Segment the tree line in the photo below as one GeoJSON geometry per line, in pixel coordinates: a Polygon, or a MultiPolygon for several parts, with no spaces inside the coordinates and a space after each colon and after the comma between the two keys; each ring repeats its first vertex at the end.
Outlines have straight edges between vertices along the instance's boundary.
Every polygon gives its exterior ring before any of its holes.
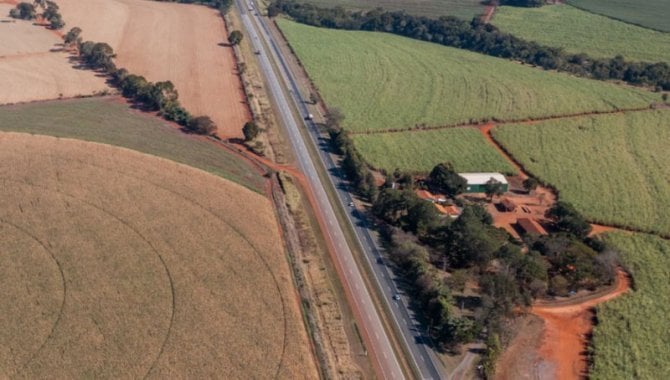
{"type": "Polygon", "coordinates": [[[315,26],[339,29],[387,32],[403,36],[517,61],[552,70],[567,72],[580,76],[602,80],[620,80],[635,85],[649,86],[659,90],[670,90],[670,65],[665,62],[651,63],[626,61],[621,55],[608,59],[597,59],[584,54],[569,54],[562,49],[545,46],[504,33],[491,24],[485,24],[476,17],[470,22],[448,16],[434,19],[409,15],[401,11],[386,11],[380,8],[368,11],[348,11],[341,7],[323,8],[308,4],[303,4],[288,0],[276,0],[267,8],[270,17],[283,13],[302,23],[315,26]]]}
{"type": "Polygon", "coordinates": [[[229,11],[233,4],[233,0],[156,0],[154,1],[167,2],[173,2],[191,4],[200,4],[208,6],[212,8],[218,9],[223,16],[229,11]]]}
{"type": "Polygon", "coordinates": [[[32,3],[28,2],[21,2],[14,8],[10,10],[9,17],[26,20],[32,20],[40,16],[49,23],[49,27],[56,30],[63,28],[65,25],[62,16],[59,12],[59,7],[55,2],[47,0],[36,0],[32,3]],[[38,8],[42,8],[42,13],[38,15],[38,8]]]}
{"type": "Polygon", "coordinates": [[[109,75],[113,84],[120,89],[123,96],[135,102],[148,111],[158,111],[161,116],[167,120],[175,122],[194,133],[209,135],[216,133],[217,125],[207,116],[193,116],[180,104],[178,92],[173,83],[169,81],[151,82],[142,76],[130,73],[126,68],[118,68],[114,62],[115,54],[113,48],[106,43],[87,41],[83,41],[81,36],[82,30],[75,26],[63,36],[64,44],[68,47],[76,47],[81,61],[92,69],[102,71],[109,75]]]}

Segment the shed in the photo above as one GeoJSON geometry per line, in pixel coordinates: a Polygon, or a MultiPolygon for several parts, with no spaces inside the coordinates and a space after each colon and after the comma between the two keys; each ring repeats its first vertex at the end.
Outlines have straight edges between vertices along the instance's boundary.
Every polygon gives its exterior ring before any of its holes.
{"type": "Polygon", "coordinates": [[[516,203],[510,199],[505,197],[505,198],[502,199],[501,204],[505,211],[510,212],[515,211],[517,207],[516,203]]]}
{"type": "Polygon", "coordinates": [[[548,234],[544,228],[535,220],[530,218],[519,218],[517,221],[518,226],[527,234],[544,235],[548,234]]]}
{"type": "Polygon", "coordinates": [[[484,193],[486,190],[486,184],[490,179],[494,179],[502,184],[504,193],[508,191],[509,186],[505,176],[499,173],[459,173],[459,175],[465,179],[467,183],[466,193],[484,193]]]}

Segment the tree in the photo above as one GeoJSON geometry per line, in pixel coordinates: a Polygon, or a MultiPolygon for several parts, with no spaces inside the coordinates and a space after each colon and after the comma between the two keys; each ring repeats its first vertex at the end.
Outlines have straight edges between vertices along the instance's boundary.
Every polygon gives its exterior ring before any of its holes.
{"type": "Polygon", "coordinates": [[[205,135],[212,135],[217,131],[217,127],[210,117],[206,116],[200,116],[191,119],[187,126],[188,130],[194,133],[205,135]]]}
{"type": "Polygon", "coordinates": [[[82,29],[78,27],[73,27],[67,32],[63,38],[64,40],[64,44],[68,46],[71,46],[75,44],[79,44],[81,41],[81,37],[82,29]]]}
{"type": "MultiPolygon", "coordinates": [[[[314,93],[312,92],[311,91],[309,95],[309,99],[312,105],[313,104],[317,104],[318,100],[318,96],[314,93]]],[[[667,98],[667,94],[663,94],[666,95],[666,100],[667,98]]]]}
{"type": "Polygon", "coordinates": [[[116,70],[112,60],[115,56],[114,52],[111,46],[105,43],[96,43],[89,41],[87,41],[80,44],[79,51],[80,55],[86,63],[95,69],[103,69],[111,73],[116,70]]]}
{"type": "Polygon", "coordinates": [[[243,38],[243,34],[238,30],[235,30],[230,33],[228,40],[231,46],[233,46],[237,45],[241,42],[243,38]]]}
{"type": "Polygon", "coordinates": [[[663,95],[662,93],[662,98],[663,102],[667,103],[668,101],[668,93],[664,93],[663,95]]]}
{"type": "Polygon", "coordinates": [[[233,0],[219,0],[219,6],[218,8],[220,12],[222,15],[226,15],[228,13],[232,6],[233,2],[233,0]]]}
{"type": "Polygon", "coordinates": [[[344,121],[345,117],[339,108],[333,107],[329,108],[325,116],[326,118],[325,123],[328,130],[339,130],[343,121],[344,121]]]}
{"type": "Polygon", "coordinates": [[[244,127],[243,128],[243,132],[245,139],[245,141],[249,142],[256,138],[259,134],[260,133],[260,129],[257,125],[257,124],[252,121],[245,123],[244,127]]]}
{"type": "Polygon", "coordinates": [[[504,187],[502,183],[494,178],[490,178],[485,184],[485,192],[488,197],[492,201],[493,197],[496,196],[500,196],[505,193],[504,192],[504,187]]]}
{"type": "Polygon", "coordinates": [[[573,234],[581,239],[586,238],[591,231],[592,227],[590,225],[577,211],[570,203],[563,201],[558,201],[547,211],[546,216],[555,220],[557,229],[573,234]]]}
{"type": "Polygon", "coordinates": [[[62,18],[60,14],[57,14],[48,19],[50,28],[56,30],[62,29],[65,25],[65,23],[62,18]]]}
{"type": "Polygon", "coordinates": [[[539,185],[539,181],[533,177],[529,177],[523,181],[523,186],[529,193],[535,190],[539,185]]]}
{"type": "Polygon", "coordinates": [[[19,19],[28,20],[32,20],[36,18],[37,14],[35,6],[33,4],[25,2],[20,2],[15,8],[10,11],[10,17],[19,19]]]}
{"type": "Polygon", "coordinates": [[[429,176],[431,186],[444,193],[448,196],[453,197],[465,191],[467,184],[466,180],[455,172],[451,163],[447,162],[448,163],[441,163],[434,167],[429,176]]]}

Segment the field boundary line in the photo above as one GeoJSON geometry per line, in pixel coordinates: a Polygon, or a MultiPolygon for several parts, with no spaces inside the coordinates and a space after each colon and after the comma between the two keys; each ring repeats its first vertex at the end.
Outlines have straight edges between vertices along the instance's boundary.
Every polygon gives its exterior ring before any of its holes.
{"type": "Polygon", "coordinates": [[[634,112],[646,112],[669,107],[664,104],[655,103],[645,107],[612,110],[602,111],[592,111],[580,113],[531,118],[500,120],[493,118],[488,120],[484,119],[476,122],[461,123],[457,124],[437,126],[417,125],[414,127],[390,129],[359,131],[346,130],[351,136],[361,135],[387,134],[409,132],[424,132],[438,130],[458,128],[479,128],[485,125],[492,123],[496,125],[505,125],[523,123],[531,124],[539,122],[591,116],[599,116],[622,113],[623,114],[634,112]]]}

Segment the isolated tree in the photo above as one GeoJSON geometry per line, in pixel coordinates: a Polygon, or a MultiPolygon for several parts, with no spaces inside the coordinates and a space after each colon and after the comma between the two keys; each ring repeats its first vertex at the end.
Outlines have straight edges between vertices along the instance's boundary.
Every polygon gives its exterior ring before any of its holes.
{"type": "Polygon", "coordinates": [[[48,19],[48,20],[50,28],[56,30],[62,29],[65,25],[65,23],[62,18],[61,14],[57,14],[48,19]]]}
{"type": "Polygon", "coordinates": [[[504,185],[499,181],[494,178],[490,178],[485,184],[485,192],[491,202],[493,198],[495,196],[500,196],[505,193],[504,192],[504,185]]]}
{"type": "Polygon", "coordinates": [[[245,123],[245,124],[243,128],[243,133],[246,141],[248,142],[254,139],[258,136],[260,132],[260,128],[252,121],[245,123]]]}
{"type": "Polygon", "coordinates": [[[212,121],[210,117],[206,116],[200,116],[191,119],[187,126],[188,130],[194,133],[205,135],[210,135],[214,134],[217,130],[216,124],[212,121]]]}
{"type": "Polygon", "coordinates": [[[75,44],[77,44],[81,41],[81,37],[82,29],[78,27],[73,27],[65,34],[63,38],[64,40],[64,44],[67,46],[71,46],[75,44]]]}
{"type": "Polygon", "coordinates": [[[445,163],[441,163],[434,167],[429,176],[431,185],[440,191],[451,197],[453,197],[464,192],[467,186],[467,181],[455,172],[451,163],[447,162],[445,163]]]}
{"type": "Polygon", "coordinates": [[[228,40],[231,46],[237,45],[241,42],[243,38],[243,34],[238,30],[235,30],[230,33],[228,40]]]}
{"type": "Polygon", "coordinates": [[[345,118],[344,114],[342,112],[339,108],[333,107],[328,109],[326,116],[326,126],[328,130],[339,130],[341,125],[345,118]]]}
{"type": "Polygon", "coordinates": [[[226,15],[229,11],[231,8],[233,4],[233,0],[219,0],[219,10],[222,15],[226,15]]]}
{"type": "MultiPolygon", "coordinates": [[[[310,102],[313,104],[317,104],[318,100],[318,96],[315,93],[311,92],[310,91],[309,98],[310,102]]],[[[667,96],[666,97],[667,99],[667,96]]]]}
{"type": "Polygon", "coordinates": [[[667,103],[668,101],[668,97],[669,97],[668,93],[664,93],[663,95],[662,93],[662,98],[663,102],[667,103]]]}
{"type": "Polygon", "coordinates": [[[523,181],[523,186],[529,193],[535,190],[539,185],[539,181],[533,177],[529,177],[523,181]]]}
{"type": "Polygon", "coordinates": [[[10,17],[19,19],[28,20],[32,20],[36,18],[37,14],[35,6],[33,4],[25,2],[20,2],[14,9],[10,10],[10,17]]]}

